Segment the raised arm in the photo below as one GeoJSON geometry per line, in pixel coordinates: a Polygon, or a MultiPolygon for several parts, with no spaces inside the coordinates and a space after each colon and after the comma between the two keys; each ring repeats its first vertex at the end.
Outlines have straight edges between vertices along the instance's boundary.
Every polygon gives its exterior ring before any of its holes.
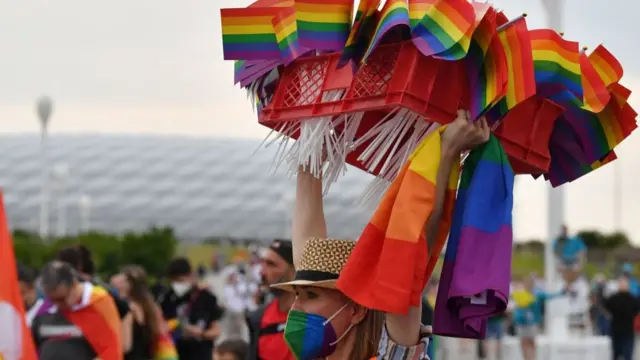
{"type": "Polygon", "coordinates": [[[292,241],[294,266],[299,263],[304,245],[308,239],[313,237],[326,238],[327,234],[326,224],[323,207],[322,180],[314,177],[311,173],[300,167],[297,176],[296,194],[292,228],[292,241]]]}
{"type": "MultiPolygon", "coordinates": [[[[470,150],[488,141],[490,133],[489,127],[484,119],[478,121],[472,124],[468,123],[465,118],[459,118],[448,126],[442,136],[440,165],[436,177],[436,190],[434,207],[431,215],[425,225],[425,233],[429,249],[433,248],[432,244],[435,240],[441,221],[444,209],[445,197],[450,175],[455,163],[460,161],[460,155],[463,151],[470,150]]],[[[422,305],[411,307],[406,315],[386,314],[386,324],[389,335],[395,343],[407,347],[416,345],[419,340],[422,305]]]]}

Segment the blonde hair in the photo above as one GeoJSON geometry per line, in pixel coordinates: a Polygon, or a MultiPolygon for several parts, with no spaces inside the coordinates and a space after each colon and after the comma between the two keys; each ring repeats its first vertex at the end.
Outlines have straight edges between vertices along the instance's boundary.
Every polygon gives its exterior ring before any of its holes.
{"type": "Polygon", "coordinates": [[[367,313],[364,319],[354,327],[355,337],[356,340],[350,354],[349,359],[366,360],[373,358],[377,355],[378,348],[384,325],[384,313],[376,310],[368,309],[367,313]]]}

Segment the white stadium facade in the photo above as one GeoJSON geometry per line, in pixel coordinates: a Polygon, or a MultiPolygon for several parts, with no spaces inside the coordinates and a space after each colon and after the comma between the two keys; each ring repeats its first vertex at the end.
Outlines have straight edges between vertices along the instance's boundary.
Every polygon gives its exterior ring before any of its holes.
{"type": "MultiPolygon", "coordinates": [[[[113,135],[54,135],[47,140],[46,151],[49,194],[49,234],[75,234],[87,228],[108,233],[122,233],[128,231],[142,231],[154,225],[172,227],[181,241],[197,241],[209,238],[267,241],[277,237],[289,237],[295,183],[282,169],[274,173],[271,169],[275,148],[260,148],[260,140],[217,138],[195,138],[163,136],[113,135]],[[63,178],[54,169],[69,168],[63,178]]],[[[0,183],[10,227],[35,232],[39,230],[41,185],[43,177],[40,137],[35,135],[0,136],[0,183]]],[[[372,177],[351,166],[347,174],[331,190],[324,202],[329,231],[331,237],[356,238],[370,217],[371,211],[355,204],[372,177]]]]}

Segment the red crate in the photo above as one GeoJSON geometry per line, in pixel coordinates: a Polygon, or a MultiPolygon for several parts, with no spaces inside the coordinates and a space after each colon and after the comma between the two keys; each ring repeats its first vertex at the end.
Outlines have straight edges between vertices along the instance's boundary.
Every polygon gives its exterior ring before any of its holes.
{"type": "Polygon", "coordinates": [[[465,88],[464,70],[461,62],[451,62],[423,56],[410,41],[379,46],[371,55],[367,63],[354,75],[350,66],[337,69],[340,53],[301,58],[285,68],[282,74],[272,102],[260,114],[260,123],[274,129],[279,122],[338,115],[347,113],[376,110],[390,110],[399,106],[403,106],[435,122],[445,124],[454,120],[465,88]],[[328,100],[326,94],[339,89],[344,94],[340,99],[328,100]],[[432,92],[435,87],[438,91],[432,92]]]}
{"type": "Polygon", "coordinates": [[[516,174],[534,174],[547,173],[550,164],[549,142],[555,121],[566,109],[547,99],[541,100],[536,97],[532,97],[509,111],[493,134],[500,140],[508,156],[513,169],[516,174]]]}

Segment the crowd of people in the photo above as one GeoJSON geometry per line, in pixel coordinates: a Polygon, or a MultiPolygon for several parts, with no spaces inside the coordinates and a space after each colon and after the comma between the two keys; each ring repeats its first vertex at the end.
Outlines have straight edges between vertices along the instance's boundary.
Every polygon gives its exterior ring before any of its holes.
{"type": "MultiPolygon", "coordinates": [[[[168,360],[213,359],[218,360],[417,359],[458,359],[449,351],[454,338],[433,337],[431,329],[439,280],[429,279],[420,302],[407,299],[408,313],[400,314],[367,308],[345,294],[339,284],[356,241],[329,239],[322,205],[323,181],[301,167],[297,173],[296,197],[291,240],[275,240],[266,248],[254,251],[247,262],[225,266],[216,260],[208,270],[201,265],[195,270],[186,258],[177,258],[168,263],[165,275],[151,279],[140,266],[128,265],[104,283],[97,275],[90,249],[78,244],[60,250],[53,260],[38,270],[19,266],[18,279],[28,324],[40,359],[95,360],[168,360]]],[[[592,287],[582,274],[586,249],[579,238],[569,236],[565,228],[555,246],[565,284],[556,292],[546,289],[534,275],[514,280],[506,312],[489,318],[487,340],[478,342],[479,355],[500,358],[501,341],[506,333],[519,337],[524,360],[536,359],[536,337],[544,324],[546,300],[562,295],[592,300],[591,312],[576,313],[570,326],[586,333],[593,323],[598,334],[611,336],[614,360],[630,360],[633,352],[635,318],[638,312],[638,284],[632,276],[633,267],[626,266],[610,287],[602,276],[595,277],[592,287]]],[[[484,120],[473,123],[455,120],[443,133],[441,147],[444,155],[436,177],[446,179],[460,154],[488,141],[489,129],[484,120]]],[[[433,213],[422,230],[427,239],[435,238],[441,227],[446,181],[439,181],[437,187],[433,213]]]]}

